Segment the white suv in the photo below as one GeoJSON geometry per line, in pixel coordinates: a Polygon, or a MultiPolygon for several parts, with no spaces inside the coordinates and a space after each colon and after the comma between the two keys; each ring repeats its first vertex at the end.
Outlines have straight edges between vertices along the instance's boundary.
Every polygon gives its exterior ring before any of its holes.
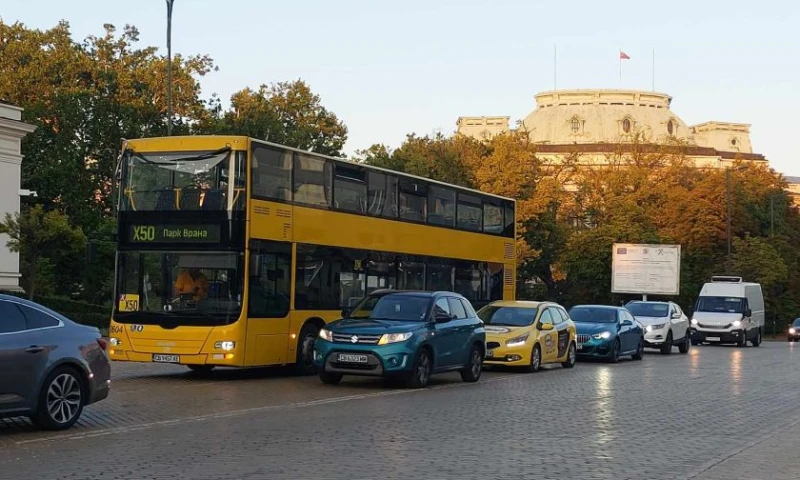
{"type": "Polygon", "coordinates": [[[659,349],[662,354],[670,354],[674,345],[679,348],[680,353],[688,353],[691,343],[689,332],[689,319],[682,311],[678,305],[672,302],[642,301],[632,301],[625,306],[643,326],[645,330],[645,347],[659,349]]]}

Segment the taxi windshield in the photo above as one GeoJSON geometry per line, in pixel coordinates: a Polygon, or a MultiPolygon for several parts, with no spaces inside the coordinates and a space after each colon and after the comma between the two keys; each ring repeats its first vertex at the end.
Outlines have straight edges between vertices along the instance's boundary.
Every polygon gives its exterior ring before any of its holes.
{"type": "Polygon", "coordinates": [[[536,317],[538,308],[530,308],[494,306],[486,306],[477,313],[479,317],[486,325],[505,326],[528,326],[532,324],[536,317]]]}

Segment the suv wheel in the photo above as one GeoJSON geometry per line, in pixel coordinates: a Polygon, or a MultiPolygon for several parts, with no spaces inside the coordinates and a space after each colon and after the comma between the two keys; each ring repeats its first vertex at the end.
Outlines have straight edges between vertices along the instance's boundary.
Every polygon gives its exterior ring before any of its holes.
{"type": "Polygon", "coordinates": [[[36,424],[47,430],[60,430],[69,428],[76,423],[80,416],[85,402],[83,380],[72,368],[62,367],[56,369],[47,377],[39,394],[38,408],[33,418],[36,424]]]}
{"type": "Polygon", "coordinates": [[[471,350],[468,364],[461,372],[462,381],[471,383],[478,381],[482,373],[483,353],[478,345],[473,345],[471,350]]]}
{"type": "Polygon", "coordinates": [[[689,337],[688,333],[687,333],[683,343],[682,342],[679,346],[679,351],[681,354],[685,354],[689,352],[690,348],[690,347],[694,342],[691,341],[689,337]]]}
{"type": "Polygon", "coordinates": [[[343,377],[343,374],[339,373],[320,371],[319,376],[320,380],[324,383],[334,385],[340,383],[343,377]]]}
{"type": "Polygon", "coordinates": [[[423,388],[428,384],[432,371],[432,363],[430,353],[424,348],[419,351],[412,371],[407,383],[410,388],[423,388]]]}
{"type": "Polygon", "coordinates": [[[660,352],[663,355],[667,355],[671,354],[673,346],[673,336],[672,331],[669,331],[666,340],[662,346],[660,352]]]}

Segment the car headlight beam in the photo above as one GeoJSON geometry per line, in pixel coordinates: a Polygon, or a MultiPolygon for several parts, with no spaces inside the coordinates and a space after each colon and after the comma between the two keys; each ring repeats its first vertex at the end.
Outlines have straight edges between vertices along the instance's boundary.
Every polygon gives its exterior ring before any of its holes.
{"type": "Polygon", "coordinates": [[[611,332],[605,331],[607,332],[603,332],[596,334],[593,335],[593,338],[598,339],[609,339],[611,336],[611,332]]]}
{"type": "Polygon", "coordinates": [[[319,332],[318,337],[326,341],[331,342],[333,341],[333,335],[331,331],[324,328],[322,328],[319,332]]]}
{"type": "Polygon", "coordinates": [[[402,342],[407,340],[411,338],[412,334],[411,332],[404,332],[400,333],[395,333],[383,334],[379,340],[377,345],[385,345],[389,344],[402,342]]]}
{"type": "Polygon", "coordinates": [[[740,320],[735,320],[732,322],[732,326],[735,328],[737,328],[741,326],[742,325],[742,321],[740,320]]]}
{"type": "Polygon", "coordinates": [[[506,346],[509,347],[516,347],[524,345],[527,341],[529,337],[529,334],[525,334],[520,336],[512,338],[506,341],[506,346]]]}

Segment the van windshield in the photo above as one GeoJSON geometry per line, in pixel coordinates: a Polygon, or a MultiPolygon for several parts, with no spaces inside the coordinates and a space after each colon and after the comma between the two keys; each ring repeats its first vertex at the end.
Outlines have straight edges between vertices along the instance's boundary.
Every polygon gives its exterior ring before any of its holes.
{"type": "Polygon", "coordinates": [[[743,298],[735,297],[699,297],[695,311],[700,312],[733,313],[743,313],[745,302],[743,298]]]}

